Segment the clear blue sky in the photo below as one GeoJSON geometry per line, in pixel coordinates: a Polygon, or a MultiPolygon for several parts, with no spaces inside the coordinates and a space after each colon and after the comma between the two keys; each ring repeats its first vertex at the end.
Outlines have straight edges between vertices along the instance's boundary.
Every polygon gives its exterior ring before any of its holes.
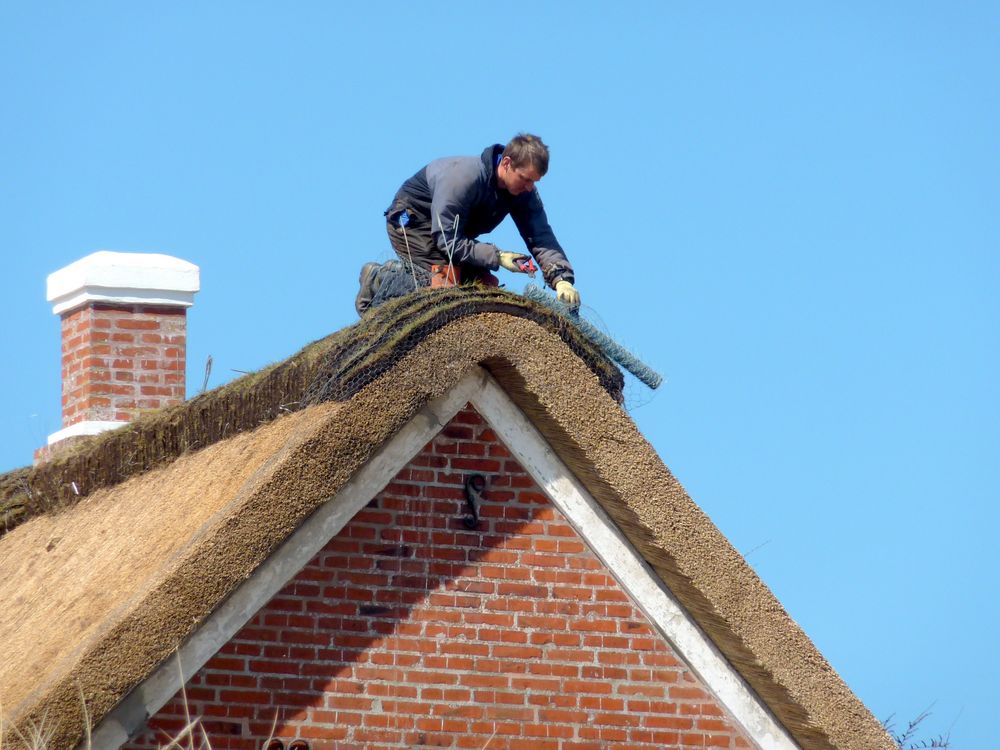
{"type": "MultiPolygon", "coordinates": [[[[1000,242],[1000,4],[963,2],[733,3],[484,3],[6,2],[0,4],[0,241],[5,309],[0,328],[6,366],[0,369],[0,471],[25,464],[59,423],[58,322],[45,299],[45,275],[97,249],[164,252],[200,265],[203,289],[189,315],[189,385],[200,386],[205,358],[214,356],[213,386],[279,359],[355,319],[352,303],[361,262],[389,256],[381,215],[401,181],[433,157],[474,153],[523,129],[541,134],[552,148],[551,170],[539,186],[554,228],[575,265],[582,298],[613,335],[666,375],[667,384],[632,414],[665,461],[877,716],[908,718],[936,700],[930,729],[951,731],[955,748],[1000,747],[995,723],[1000,577],[998,570],[1000,242]]],[[[492,235],[501,248],[521,249],[516,233],[506,225],[492,235]]]]}

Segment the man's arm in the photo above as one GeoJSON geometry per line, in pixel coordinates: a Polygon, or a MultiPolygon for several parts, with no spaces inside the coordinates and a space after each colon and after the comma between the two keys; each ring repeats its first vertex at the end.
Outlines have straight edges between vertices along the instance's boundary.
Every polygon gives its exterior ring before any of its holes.
{"type": "Polygon", "coordinates": [[[498,249],[493,244],[478,242],[465,236],[464,226],[473,206],[478,199],[480,188],[480,173],[477,166],[456,160],[444,163],[438,162],[428,166],[427,178],[432,194],[431,212],[432,234],[438,248],[447,256],[450,249],[452,262],[456,264],[467,264],[495,270],[500,266],[498,249]]]}
{"type": "Polygon", "coordinates": [[[512,209],[511,215],[527,247],[538,261],[547,284],[554,289],[559,281],[567,281],[572,284],[575,280],[573,268],[556,238],[547,218],[544,207],[536,189],[518,201],[512,209]]]}

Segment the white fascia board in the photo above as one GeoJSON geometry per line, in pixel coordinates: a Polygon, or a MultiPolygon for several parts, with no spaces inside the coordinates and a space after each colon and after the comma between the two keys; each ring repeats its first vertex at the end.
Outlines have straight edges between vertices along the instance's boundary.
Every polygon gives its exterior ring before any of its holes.
{"type": "Polygon", "coordinates": [[[96,435],[106,431],[121,427],[129,423],[124,421],[108,421],[90,420],[75,423],[48,436],[47,443],[50,446],[67,438],[96,435]]]}
{"type": "Polygon", "coordinates": [[[799,745],[791,738],[757,694],[743,679],[639,553],[624,536],[600,505],[558,457],[544,438],[493,378],[487,374],[485,385],[471,401],[520,464],[534,479],[664,637],[671,643],[678,655],[723,706],[756,747],[762,750],[799,750],[799,745]]]}
{"type": "Polygon", "coordinates": [[[194,294],[200,290],[200,271],[198,266],[178,258],[162,254],[128,253],[108,251],[97,251],[49,275],[47,281],[47,300],[53,304],[53,313],[60,314],[89,302],[103,302],[113,304],[139,304],[189,307],[193,304],[194,294]]]}
{"type": "MultiPolygon", "coordinates": [[[[166,661],[109,713],[93,730],[90,748],[94,750],[116,750],[143,727],[147,719],[161,709],[185,682],[185,676],[193,675],[217,652],[333,538],[403,468],[443,429],[483,385],[484,370],[465,378],[445,395],[427,404],[415,417],[380,448],[369,462],[333,497],[326,501],[243,583],[234,591],[178,649],[175,657],[166,661]]],[[[76,750],[89,750],[83,742],[76,750]]]]}
{"type": "Polygon", "coordinates": [[[599,557],[660,632],[759,750],[800,750],[754,691],[750,688],[562,461],[511,399],[486,371],[478,368],[442,397],[429,403],[376,453],[374,457],[333,497],[325,502],[177,649],[176,656],[161,665],[101,721],[92,733],[92,750],[117,750],[184,685],[185,677],[193,675],[316,555],[467,403],[472,403],[516,458],[599,557]]]}

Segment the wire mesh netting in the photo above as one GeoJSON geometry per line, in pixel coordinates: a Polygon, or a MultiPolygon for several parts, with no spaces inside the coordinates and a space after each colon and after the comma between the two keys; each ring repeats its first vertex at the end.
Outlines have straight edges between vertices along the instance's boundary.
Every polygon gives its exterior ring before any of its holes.
{"type": "MultiPolygon", "coordinates": [[[[585,337],[596,345],[601,351],[625,370],[623,406],[630,411],[649,403],[663,379],[660,375],[612,337],[603,321],[594,309],[584,305],[573,311],[559,302],[546,291],[533,284],[527,284],[522,295],[545,306],[575,325],[585,337]]],[[[378,270],[373,272],[367,280],[363,274],[362,285],[369,284],[368,293],[371,297],[371,308],[431,285],[431,274],[424,269],[399,260],[392,260],[378,265],[378,270]]]]}
{"type": "Polygon", "coordinates": [[[371,282],[373,294],[371,305],[374,308],[389,300],[404,296],[421,288],[429,287],[431,283],[431,274],[424,269],[414,265],[406,264],[397,260],[382,263],[371,282]]]}
{"type": "MultiPolygon", "coordinates": [[[[622,368],[623,381],[622,398],[621,402],[624,409],[630,413],[653,402],[661,391],[661,387],[653,388],[626,368],[622,368]]],[[[624,346],[640,360],[647,361],[633,349],[631,343],[623,340],[618,336],[614,335],[609,327],[597,310],[585,304],[581,304],[577,313],[579,317],[585,320],[605,337],[615,340],[624,346]]]]}

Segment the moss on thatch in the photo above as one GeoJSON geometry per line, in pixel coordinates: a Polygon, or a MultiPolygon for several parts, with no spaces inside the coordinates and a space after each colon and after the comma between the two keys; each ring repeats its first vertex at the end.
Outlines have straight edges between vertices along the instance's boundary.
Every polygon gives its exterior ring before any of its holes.
{"type": "Polygon", "coordinates": [[[24,467],[0,476],[0,535],[38,514],[51,512],[75,503],[98,488],[111,486],[225,438],[256,427],[314,402],[346,400],[378,377],[427,336],[455,320],[474,314],[496,312],[528,319],[559,335],[596,375],[605,389],[619,402],[623,385],[621,372],[569,322],[519,295],[496,289],[462,287],[449,289],[426,289],[385,303],[355,324],[305,347],[292,357],[175,406],[151,412],[121,428],[82,440],[58,452],[52,459],[36,467],[24,467]]]}

